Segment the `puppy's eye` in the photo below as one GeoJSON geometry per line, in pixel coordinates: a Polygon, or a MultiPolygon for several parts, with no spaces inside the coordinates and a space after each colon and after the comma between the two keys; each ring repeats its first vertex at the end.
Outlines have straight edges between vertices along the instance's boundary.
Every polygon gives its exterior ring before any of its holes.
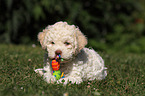
{"type": "Polygon", "coordinates": [[[52,40],[51,44],[55,44],[52,40]]]}
{"type": "Polygon", "coordinates": [[[71,44],[69,42],[65,42],[63,43],[67,46],[71,44]]]}

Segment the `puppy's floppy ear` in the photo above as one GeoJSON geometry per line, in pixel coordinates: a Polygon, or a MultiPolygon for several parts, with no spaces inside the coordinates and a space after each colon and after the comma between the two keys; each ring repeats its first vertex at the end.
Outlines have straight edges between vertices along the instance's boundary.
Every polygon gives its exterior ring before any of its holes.
{"type": "Polygon", "coordinates": [[[43,49],[47,48],[44,46],[44,41],[45,35],[46,33],[44,29],[43,32],[39,32],[38,35],[38,41],[40,41],[40,43],[43,49]]]}
{"type": "Polygon", "coordinates": [[[77,30],[77,38],[79,51],[83,48],[84,48],[86,44],[87,46],[87,39],[84,35],[80,30],[77,30]]]}

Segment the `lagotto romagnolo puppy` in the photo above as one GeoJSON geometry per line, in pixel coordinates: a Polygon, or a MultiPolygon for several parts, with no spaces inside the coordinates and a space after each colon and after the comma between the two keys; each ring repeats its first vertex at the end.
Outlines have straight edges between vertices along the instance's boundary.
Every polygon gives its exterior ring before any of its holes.
{"type": "Polygon", "coordinates": [[[68,25],[67,22],[63,22],[61,21],[54,24],[55,25],[50,25],[46,27],[43,31],[38,34],[38,39],[43,49],[47,50],[46,65],[45,64],[44,68],[36,69],[35,72],[40,74],[40,75],[44,77],[45,80],[49,83],[56,82],[61,84],[63,79],[64,84],[67,84],[70,80],[72,84],[74,83],[78,84],[86,80],[101,80],[105,78],[107,76],[106,67],[104,67],[104,62],[100,55],[92,49],[86,48],[84,48],[87,43],[87,39],[79,29],[79,28],[73,25],[68,25]],[[56,80],[55,78],[52,74],[51,60],[55,58],[58,55],[56,54],[60,54],[62,59],[64,60],[60,62],[60,71],[65,73],[65,78],[60,78],[62,79],[56,80]]]}

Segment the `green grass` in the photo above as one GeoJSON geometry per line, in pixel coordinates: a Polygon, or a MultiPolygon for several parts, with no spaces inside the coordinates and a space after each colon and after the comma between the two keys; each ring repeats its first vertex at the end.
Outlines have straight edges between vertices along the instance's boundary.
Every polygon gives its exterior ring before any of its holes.
{"type": "Polygon", "coordinates": [[[82,83],[78,85],[74,84],[69,84],[65,86],[61,84],[57,85],[58,84],[48,84],[40,77],[34,71],[35,68],[38,68],[43,67],[43,55],[44,51],[39,47],[34,48],[30,46],[18,45],[20,46],[12,45],[2,45],[1,43],[0,48],[0,96],[53,96],[63,96],[64,92],[69,94],[69,96],[93,96],[98,95],[105,96],[128,95],[132,96],[139,95],[137,96],[145,95],[145,54],[131,54],[117,53],[111,54],[103,53],[99,52],[105,61],[105,64],[108,69],[108,75],[105,80],[99,81],[93,80],[95,81],[87,81],[82,83]]]}

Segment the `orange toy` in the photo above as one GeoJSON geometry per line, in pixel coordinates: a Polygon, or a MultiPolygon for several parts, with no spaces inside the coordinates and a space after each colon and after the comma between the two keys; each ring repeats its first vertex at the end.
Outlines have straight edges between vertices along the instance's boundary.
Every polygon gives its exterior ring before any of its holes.
{"type": "Polygon", "coordinates": [[[52,60],[52,67],[53,71],[55,71],[59,70],[60,66],[60,63],[55,60],[52,60]]]}

